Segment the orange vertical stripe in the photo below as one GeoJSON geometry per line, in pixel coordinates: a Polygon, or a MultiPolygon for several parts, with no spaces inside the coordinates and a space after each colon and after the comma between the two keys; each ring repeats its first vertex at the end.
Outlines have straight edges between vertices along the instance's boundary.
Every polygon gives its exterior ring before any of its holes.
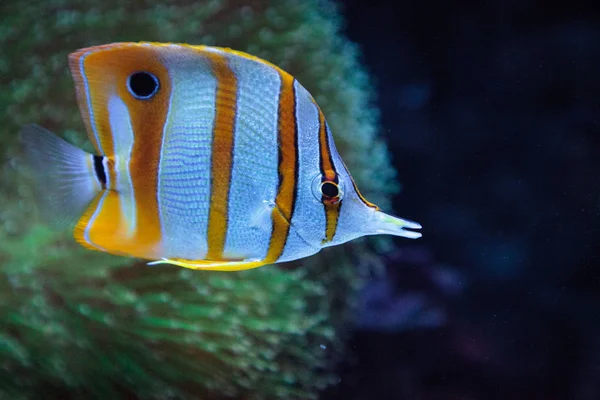
{"type": "MultiPolygon", "coordinates": [[[[84,245],[86,228],[91,242],[113,254],[127,254],[143,258],[159,258],[162,239],[157,197],[157,177],[160,158],[163,131],[167,117],[172,86],[167,69],[161,62],[157,50],[139,45],[112,44],[98,47],[93,51],[84,49],[70,55],[70,66],[77,87],[79,104],[85,119],[93,116],[102,149],[108,158],[109,189],[113,189],[106,197],[92,223],[91,219],[99,200],[95,200],[79,222],[75,234],[76,240],[84,245]],[[113,133],[109,124],[108,105],[111,96],[117,96],[126,104],[131,120],[134,136],[129,169],[136,202],[136,224],[134,233],[129,237],[125,231],[126,225],[119,205],[124,199],[114,189],[116,178],[113,133]],[[161,83],[156,95],[150,99],[141,101],[133,98],[127,89],[127,78],[141,68],[156,76],[161,83]],[[91,102],[91,114],[84,108],[88,106],[86,88],[91,102]],[[79,67],[83,63],[85,76],[81,75],[79,67]]],[[[91,118],[85,123],[89,135],[92,140],[95,134],[90,131],[92,122],[91,118]]]]}
{"type": "MultiPolygon", "coordinates": [[[[136,202],[137,225],[129,247],[132,252],[143,255],[147,258],[157,258],[162,255],[162,235],[158,199],[158,173],[162,148],[163,134],[169,111],[172,87],[172,83],[166,67],[159,62],[158,56],[151,61],[147,61],[142,65],[160,79],[160,88],[156,95],[150,100],[141,101],[130,98],[128,102],[134,134],[134,141],[130,163],[130,171],[136,202]]],[[[121,94],[122,98],[129,94],[125,87],[121,87],[121,94]]]]}
{"type": "Polygon", "coordinates": [[[279,100],[278,131],[278,153],[279,163],[278,167],[279,177],[278,190],[275,201],[276,206],[272,212],[272,234],[265,262],[273,264],[282,254],[287,240],[296,200],[296,188],[298,177],[298,135],[295,111],[296,107],[296,97],[294,85],[294,78],[288,74],[280,71],[281,85],[279,100]]]}
{"type": "Polygon", "coordinates": [[[221,260],[225,244],[228,222],[228,210],[230,183],[233,160],[233,153],[237,94],[237,80],[235,74],[228,65],[227,57],[216,53],[208,52],[206,53],[212,64],[213,72],[217,80],[217,87],[215,103],[216,110],[212,141],[211,180],[211,192],[207,239],[208,243],[207,260],[221,260]]]}
{"type": "Polygon", "coordinates": [[[328,140],[325,119],[322,111],[318,108],[319,114],[319,138],[320,160],[320,166],[321,172],[323,176],[326,180],[332,181],[338,178],[337,176],[333,162],[328,140]]]}
{"type": "Polygon", "coordinates": [[[325,238],[321,243],[326,243],[332,241],[334,236],[336,232],[339,219],[340,212],[342,201],[334,204],[329,205],[325,205],[326,219],[326,227],[325,238]]]}
{"type": "MultiPolygon", "coordinates": [[[[325,118],[322,111],[317,106],[319,113],[319,138],[320,160],[320,168],[322,176],[322,182],[327,181],[338,183],[338,178],[333,161],[327,133],[325,118]]],[[[323,202],[325,214],[326,214],[326,224],[325,237],[322,243],[326,243],[332,241],[336,231],[341,207],[341,202],[334,203],[334,204],[323,202]]]]}

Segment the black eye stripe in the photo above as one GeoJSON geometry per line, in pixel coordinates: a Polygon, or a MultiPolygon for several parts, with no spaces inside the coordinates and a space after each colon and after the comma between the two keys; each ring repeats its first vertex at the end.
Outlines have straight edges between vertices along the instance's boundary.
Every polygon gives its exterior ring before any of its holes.
{"type": "Polygon", "coordinates": [[[159,81],[157,77],[150,73],[143,71],[139,71],[141,72],[136,72],[129,76],[127,82],[127,86],[128,90],[134,98],[142,100],[149,99],[155,95],[159,89],[159,81]]]}

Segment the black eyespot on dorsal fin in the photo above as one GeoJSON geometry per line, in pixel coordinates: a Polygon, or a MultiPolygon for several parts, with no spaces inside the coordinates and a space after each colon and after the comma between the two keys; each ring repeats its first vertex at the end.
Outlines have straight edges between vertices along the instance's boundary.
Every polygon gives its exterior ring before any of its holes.
{"type": "Polygon", "coordinates": [[[128,90],[132,95],[135,98],[139,100],[144,100],[152,98],[156,94],[159,89],[159,81],[157,77],[151,73],[143,71],[139,71],[141,72],[136,72],[130,75],[127,81],[127,86],[128,90]]]}

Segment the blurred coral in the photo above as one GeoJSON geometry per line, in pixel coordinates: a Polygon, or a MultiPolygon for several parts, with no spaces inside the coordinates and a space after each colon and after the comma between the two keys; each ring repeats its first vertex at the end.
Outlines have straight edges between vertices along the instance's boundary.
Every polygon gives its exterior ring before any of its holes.
{"type": "Polygon", "coordinates": [[[370,251],[366,240],[327,250],[298,264],[262,268],[238,273],[195,273],[175,267],[147,266],[136,261],[87,251],[74,244],[69,232],[58,234],[36,224],[36,208],[18,162],[16,135],[21,125],[31,122],[41,124],[88,150],[66,65],[67,54],[77,48],[116,41],[158,41],[216,45],[250,52],[277,64],[296,76],[314,95],[326,113],[341,153],[366,197],[387,209],[390,196],[398,190],[386,147],[377,134],[378,115],[372,104],[371,82],[359,62],[358,49],[339,34],[342,22],[335,4],[323,1],[258,0],[245,5],[238,1],[173,1],[146,0],[142,2],[53,0],[42,2],[3,2],[0,23],[0,105],[5,112],[0,115],[0,188],[0,369],[0,397],[29,398],[43,392],[45,398],[86,397],[112,398],[121,397],[166,398],[313,399],[318,391],[336,380],[332,367],[344,348],[342,327],[360,281],[356,265],[363,264],[370,251]]]}

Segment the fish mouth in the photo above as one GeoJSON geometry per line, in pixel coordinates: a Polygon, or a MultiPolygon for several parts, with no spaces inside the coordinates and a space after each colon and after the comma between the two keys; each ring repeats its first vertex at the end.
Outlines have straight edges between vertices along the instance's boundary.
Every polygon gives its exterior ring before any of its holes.
{"type": "Polygon", "coordinates": [[[408,229],[422,229],[422,225],[416,222],[409,220],[403,219],[404,226],[400,228],[402,232],[402,236],[409,238],[415,239],[423,236],[421,232],[417,232],[410,230],[405,230],[408,229]]]}
{"type": "Polygon", "coordinates": [[[411,239],[416,239],[422,237],[422,233],[413,231],[412,229],[422,229],[422,225],[420,223],[406,219],[390,215],[379,211],[377,213],[375,234],[387,234],[404,237],[411,239]]]}

